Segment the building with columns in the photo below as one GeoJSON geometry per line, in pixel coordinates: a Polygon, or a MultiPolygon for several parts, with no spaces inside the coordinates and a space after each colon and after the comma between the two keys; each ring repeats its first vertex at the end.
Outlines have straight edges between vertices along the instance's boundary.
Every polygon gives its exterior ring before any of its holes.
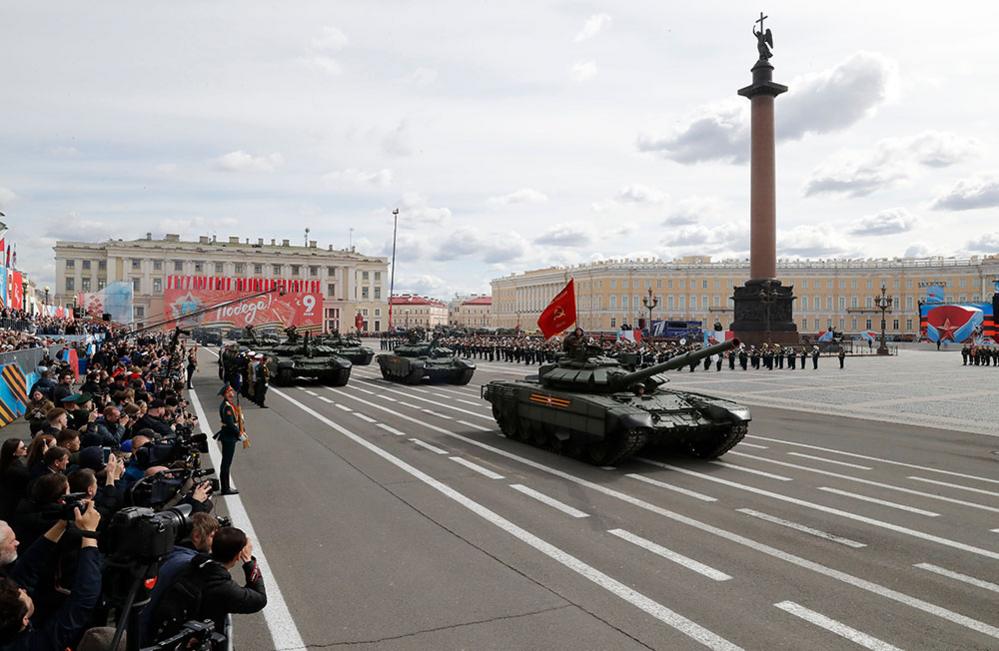
{"type": "Polygon", "coordinates": [[[224,240],[202,235],[197,242],[181,240],[179,235],[167,234],[160,240],[148,234],[144,239],[95,242],[57,241],[55,247],[55,283],[53,304],[72,307],[79,293],[96,292],[113,282],[131,282],[134,291],[133,320],[136,324],[156,322],[164,318],[163,293],[168,276],[222,276],[240,278],[320,281],[324,302],[324,330],[352,329],[356,314],[361,314],[369,331],[376,332],[387,328],[388,304],[388,263],[386,258],[360,254],[352,249],[319,248],[317,241],[294,245],[288,240],[241,239],[234,236],[224,240]]]}
{"type": "Polygon", "coordinates": [[[391,300],[392,304],[392,327],[413,328],[419,327],[429,330],[439,325],[448,325],[448,305],[442,301],[428,297],[406,294],[394,296],[391,300]]]}
{"type": "MultiPolygon", "coordinates": [[[[569,267],[551,267],[511,275],[492,280],[492,325],[499,328],[519,327],[533,333],[539,314],[572,277],[576,281],[577,323],[586,330],[613,331],[623,323],[636,324],[649,318],[649,311],[642,301],[650,296],[659,302],[652,312],[652,320],[699,320],[709,327],[717,321],[727,328],[733,319],[732,288],[743,285],[749,276],[748,260],[713,261],[708,256],[691,256],[671,261],[654,259],[610,260],[569,267]]],[[[943,286],[947,302],[991,302],[995,280],[999,280],[999,255],[963,259],[951,258],[840,260],[779,260],[776,273],[785,286],[793,286],[795,299],[794,319],[801,334],[814,334],[832,327],[847,334],[880,327],[880,313],[873,304],[884,282],[887,294],[895,298],[895,307],[887,316],[888,335],[919,335],[919,302],[925,299],[928,286],[943,286]]]]}

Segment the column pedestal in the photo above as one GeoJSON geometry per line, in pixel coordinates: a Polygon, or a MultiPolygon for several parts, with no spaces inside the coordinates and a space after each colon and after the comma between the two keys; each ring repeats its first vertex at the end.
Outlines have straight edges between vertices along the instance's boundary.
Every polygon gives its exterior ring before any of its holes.
{"type": "Polygon", "coordinates": [[[759,346],[764,343],[773,343],[785,345],[796,345],[800,343],[800,337],[793,319],[793,287],[785,287],[777,279],[749,280],[744,286],[734,288],[734,319],[730,327],[737,338],[749,345],[759,346]]]}

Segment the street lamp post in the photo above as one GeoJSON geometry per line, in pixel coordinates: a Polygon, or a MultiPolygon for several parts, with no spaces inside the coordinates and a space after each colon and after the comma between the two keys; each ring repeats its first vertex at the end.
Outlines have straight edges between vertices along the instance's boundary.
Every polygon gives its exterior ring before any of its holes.
{"type": "Polygon", "coordinates": [[[49,297],[50,289],[47,285],[43,288],[44,292],[44,302],[46,306],[49,304],[49,297]]]}
{"type": "Polygon", "coordinates": [[[642,298],[642,303],[649,312],[649,316],[647,325],[650,339],[652,338],[652,320],[653,310],[658,306],[659,302],[658,297],[653,297],[653,291],[650,286],[647,290],[647,296],[642,298]]]}
{"type": "Polygon", "coordinates": [[[890,355],[889,349],[886,344],[886,320],[885,316],[887,312],[891,310],[893,305],[893,297],[887,296],[885,283],[882,283],[880,296],[875,297],[875,305],[882,312],[881,323],[881,338],[877,353],[880,357],[890,355]]]}
{"type": "Polygon", "coordinates": [[[393,325],[392,317],[393,313],[394,279],[396,255],[397,228],[399,211],[397,207],[392,213],[394,217],[393,235],[392,262],[390,274],[390,290],[388,312],[388,328],[391,332],[393,325]]]}

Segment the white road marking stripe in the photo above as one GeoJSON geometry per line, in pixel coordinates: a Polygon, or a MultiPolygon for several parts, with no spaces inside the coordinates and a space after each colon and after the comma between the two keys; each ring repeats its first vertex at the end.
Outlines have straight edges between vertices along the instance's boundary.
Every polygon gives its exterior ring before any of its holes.
{"type": "Polygon", "coordinates": [[[424,409],[420,406],[414,404],[402,401],[398,401],[400,405],[404,406],[421,410],[424,409]]]}
{"type": "MultiPolygon", "coordinates": [[[[493,420],[491,415],[485,415],[450,405],[441,403],[437,401],[419,397],[396,389],[386,387],[384,390],[403,395],[409,398],[452,410],[471,416],[481,418],[487,420],[493,420]]],[[[406,405],[416,408],[421,408],[414,405],[406,405]]],[[[406,404],[401,402],[399,404],[406,404]]]]}
{"type": "Polygon", "coordinates": [[[786,601],[774,604],[778,608],[828,631],[873,651],[901,651],[896,647],[814,611],[810,610],[791,601],[786,601]]]}
{"type": "Polygon", "coordinates": [[[747,447],[765,450],[770,447],[756,444],[748,443],[743,440],[738,445],[741,447],[747,447]]]}
{"type": "Polygon", "coordinates": [[[588,514],[558,500],[521,484],[512,484],[510,487],[534,499],[560,511],[574,518],[585,518],[590,516],[588,514]]]}
{"type": "Polygon", "coordinates": [[[716,581],[731,581],[732,577],[718,570],[638,536],[621,529],[613,529],[608,532],[666,559],[679,564],[691,570],[716,581]]]}
{"type": "Polygon", "coordinates": [[[357,391],[370,395],[377,395],[375,392],[364,389],[360,387],[354,387],[357,391]]]}
{"type": "Polygon", "coordinates": [[[932,484],[970,492],[992,496],[999,497],[999,492],[990,491],[986,490],[929,479],[916,476],[908,476],[908,479],[932,484]]]}
{"type": "Polygon", "coordinates": [[[872,470],[872,467],[849,463],[807,454],[794,452],[789,452],[786,454],[793,456],[811,459],[841,466],[854,468],[864,470],[872,470]]]}
{"type": "Polygon", "coordinates": [[[377,396],[385,400],[392,402],[397,402],[397,400],[396,399],[389,396],[386,396],[382,394],[374,394],[377,396]]]}
{"type": "Polygon", "coordinates": [[[769,522],[789,528],[850,547],[855,548],[865,548],[866,544],[858,542],[803,525],[761,512],[746,508],[742,508],[735,511],[769,522]]]}
{"type": "Polygon", "coordinates": [[[600,466],[600,469],[607,471],[612,471],[616,470],[616,466],[600,466]]]}
{"type": "Polygon", "coordinates": [[[330,399],[324,396],[318,396],[320,400],[330,404],[333,404],[333,401],[330,399]]]}
{"type": "Polygon", "coordinates": [[[335,403],[335,407],[347,412],[351,412],[354,411],[350,408],[344,405],[339,403],[335,403]]]}
{"type": "Polygon", "coordinates": [[[712,464],[741,471],[782,481],[792,481],[792,478],[765,472],[751,468],[730,463],[715,460],[710,462],[712,464]]]}
{"type": "Polygon", "coordinates": [[[491,479],[503,479],[503,476],[479,465],[464,459],[460,457],[452,456],[451,460],[456,462],[491,479]]]}
{"type": "MultiPolygon", "coordinates": [[[[682,494],[707,502],[714,502],[718,499],[713,497],[684,488],[670,484],[638,474],[630,473],[624,476],[634,479],[682,494]]],[[[613,470],[613,467],[603,467],[613,470]]]]}
{"type": "Polygon", "coordinates": [[[946,502],[991,512],[999,513],[999,508],[988,506],[974,502],[970,502],[931,493],[924,492],[871,480],[852,476],[830,471],[776,460],[749,454],[731,451],[726,454],[745,457],[772,464],[788,467],[873,486],[946,502]]]}
{"type": "Polygon", "coordinates": [[[355,412],[354,415],[358,418],[367,422],[371,423],[375,423],[376,421],[375,419],[361,413],[355,412]]]}
{"type": "Polygon", "coordinates": [[[448,451],[437,447],[416,438],[410,438],[409,441],[439,455],[445,455],[450,453],[448,451]]]}
{"type": "Polygon", "coordinates": [[[999,533],[999,528],[995,529],[991,529],[990,531],[994,533],[999,533]]]}
{"type": "Polygon", "coordinates": [[[305,393],[306,393],[312,396],[318,396],[318,394],[311,390],[307,390],[306,388],[305,393]]]}
{"type": "Polygon", "coordinates": [[[305,405],[278,390],[271,390],[277,394],[345,436],[446,496],[490,523],[618,597],[710,648],[725,651],[736,651],[738,647],[696,623],[658,603],[509,521],[482,505],[386,451],[324,417],[305,405]]]}
{"type": "Polygon", "coordinates": [[[933,512],[902,504],[850,492],[827,487],[817,487],[818,490],[883,506],[897,509],[930,517],[939,517],[938,513],[933,512]]]}
{"type": "Polygon", "coordinates": [[[773,438],[754,435],[746,435],[750,438],[817,450],[888,464],[917,469],[923,471],[932,472],[992,483],[999,484],[999,480],[993,479],[962,473],[931,468],[919,465],[885,459],[877,457],[842,451],[830,448],[794,442],[773,438]]]}
{"type": "Polygon", "coordinates": [[[481,431],[486,431],[484,432],[492,431],[492,429],[487,427],[483,427],[483,426],[467,422],[468,421],[458,420],[458,423],[472,428],[481,431]]]}
{"type": "Polygon", "coordinates": [[[978,587],[995,592],[999,592],[999,585],[967,575],[942,568],[938,566],[927,563],[920,563],[913,566],[922,569],[978,587]]]}
{"type": "MultiPolygon", "coordinates": [[[[406,420],[500,456],[633,505],[665,518],[688,526],[827,577],[989,636],[999,639],[999,628],[934,604],[878,584],[820,564],[709,524],[669,510],[627,494],[587,480],[449,430],[426,423],[405,415],[395,414],[406,420]]],[[[390,409],[355,397],[354,399],[375,408],[394,414],[390,409]]],[[[350,395],[335,389],[330,389],[343,395],[350,395]]]]}
{"type": "Polygon", "coordinates": [[[405,436],[405,433],[398,430],[386,424],[382,423],[378,423],[378,427],[393,434],[397,436],[405,436]]]}
{"type": "Polygon", "coordinates": [[[452,417],[435,412],[429,409],[422,409],[423,412],[443,419],[452,420],[452,417]]]}
{"type": "Polygon", "coordinates": [[[996,560],[999,560],[999,552],[992,551],[887,522],[795,498],[785,495],[701,473],[659,462],[635,458],[649,464],[687,474],[749,492],[850,519],[920,539],[932,542],[996,560]]]}
{"type": "MultiPolygon", "coordinates": [[[[234,526],[242,530],[254,544],[254,554],[262,574],[266,578],[268,603],[263,612],[264,619],[271,637],[273,648],[291,651],[305,651],[306,647],[288,608],[282,593],[264,552],[264,547],[256,533],[240,496],[235,494],[224,497],[225,505],[234,526]]],[[[211,438],[213,434],[208,428],[208,420],[195,391],[189,391],[190,402],[197,416],[200,430],[211,438]]],[[[208,445],[213,468],[219,468],[221,464],[221,454],[216,443],[212,442],[208,445]]],[[[231,481],[232,487],[236,486],[235,481],[231,481]]]]}
{"type": "Polygon", "coordinates": [[[457,402],[465,404],[476,407],[481,407],[484,406],[480,403],[478,403],[462,399],[456,399],[456,403],[457,402]]]}

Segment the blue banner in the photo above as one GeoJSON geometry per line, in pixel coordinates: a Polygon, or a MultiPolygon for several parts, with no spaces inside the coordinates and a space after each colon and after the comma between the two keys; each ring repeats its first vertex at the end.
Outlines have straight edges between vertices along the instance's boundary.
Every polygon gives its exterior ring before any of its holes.
{"type": "Polygon", "coordinates": [[[8,271],[5,266],[0,266],[0,301],[5,308],[8,304],[8,281],[7,277],[8,271]]]}

